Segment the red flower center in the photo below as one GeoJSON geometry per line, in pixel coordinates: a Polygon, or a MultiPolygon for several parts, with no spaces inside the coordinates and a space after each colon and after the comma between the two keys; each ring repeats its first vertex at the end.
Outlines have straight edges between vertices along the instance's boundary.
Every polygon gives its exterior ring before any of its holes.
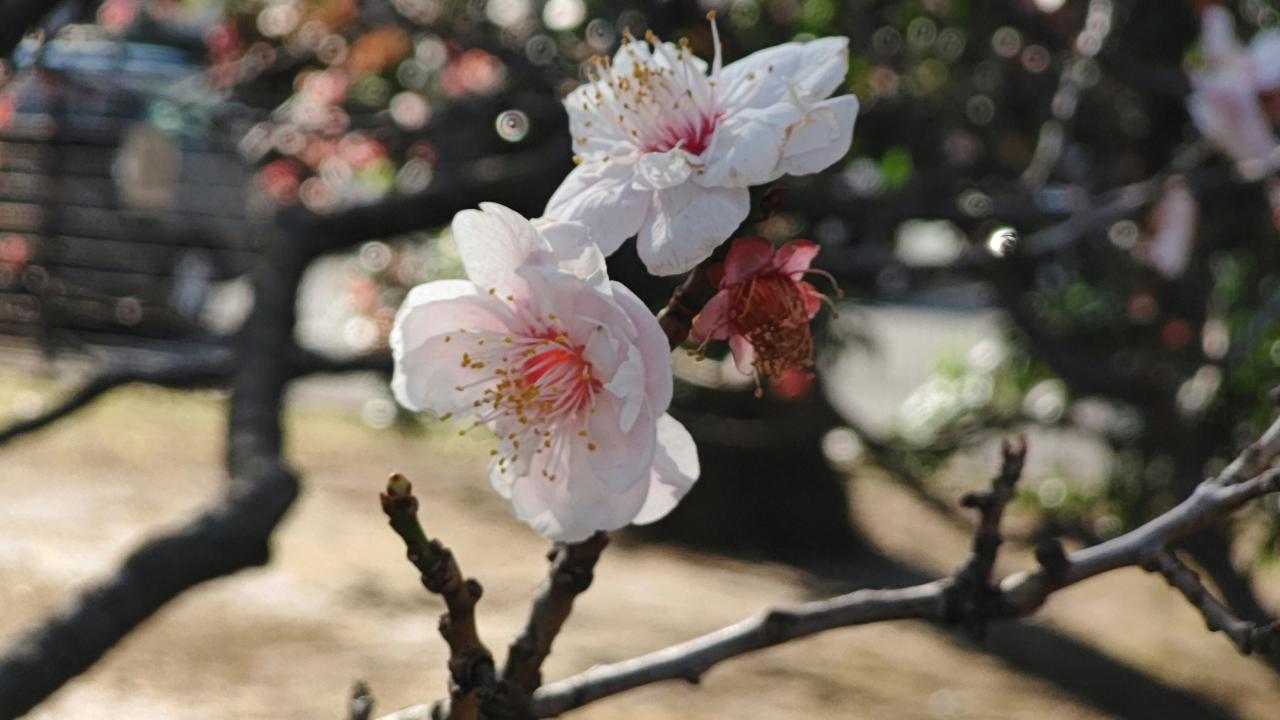
{"type": "Polygon", "coordinates": [[[535,347],[540,351],[529,355],[519,366],[523,381],[517,384],[523,388],[537,408],[545,412],[560,414],[574,414],[588,406],[593,396],[601,387],[600,381],[594,378],[591,365],[582,355],[583,348],[569,345],[562,334],[544,338],[544,344],[535,347]]]}
{"type": "Polygon", "coordinates": [[[729,318],[733,332],[748,338],[755,350],[755,370],[766,377],[777,378],[790,368],[804,368],[813,365],[813,342],[805,294],[800,283],[781,273],[756,275],[732,289],[729,318]]]}
{"type": "Polygon", "coordinates": [[[664,127],[652,136],[642,148],[642,152],[666,152],[679,145],[685,152],[695,156],[701,155],[709,144],[719,119],[718,115],[702,115],[698,120],[691,123],[686,122],[664,127]]]}

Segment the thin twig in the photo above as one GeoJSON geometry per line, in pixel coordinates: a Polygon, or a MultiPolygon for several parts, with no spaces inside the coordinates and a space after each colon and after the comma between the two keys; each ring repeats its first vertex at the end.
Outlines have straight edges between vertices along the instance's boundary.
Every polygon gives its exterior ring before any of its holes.
{"type": "Polygon", "coordinates": [[[229,353],[218,352],[207,358],[179,360],[156,366],[121,368],[114,368],[102,371],[62,400],[35,416],[14,422],[0,431],[0,445],[24,435],[38,431],[87,406],[103,395],[114,389],[131,384],[146,384],[177,389],[203,388],[225,384],[232,370],[232,361],[229,353]]]}
{"type": "Polygon", "coordinates": [[[1020,435],[1014,443],[1004,442],[1002,446],[1002,464],[1000,472],[992,481],[990,491],[969,493],[962,498],[962,505],[980,510],[980,521],[975,531],[971,554],[956,575],[948,594],[949,621],[960,622],[974,637],[981,638],[985,633],[985,625],[988,618],[1003,614],[1001,592],[991,585],[991,578],[999,548],[1003,541],[1000,526],[1005,507],[1015,494],[1015,487],[1023,468],[1027,445],[1025,437],[1020,435]]]}
{"type": "Polygon", "coordinates": [[[724,660],[830,629],[895,619],[926,618],[940,620],[944,617],[946,602],[942,594],[948,582],[942,580],[920,586],[891,590],[862,590],[825,600],[799,604],[791,608],[768,610],[733,625],[689,641],[630,660],[595,667],[573,677],[544,686],[535,693],[530,711],[531,717],[540,718],[554,716],[614,694],[662,680],[683,680],[696,684],[708,669],[724,660]]]}
{"type": "Polygon", "coordinates": [[[130,553],[119,569],[79,594],[66,606],[27,631],[0,655],[0,717],[19,717],[99,659],[122,638],[178,595],[202,582],[266,563],[270,556],[270,536],[298,495],[298,479],[280,456],[283,444],[280,409],[290,376],[285,361],[292,343],[297,286],[309,260],[288,237],[272,234],[253,273],[255,305],[238,334],[228,410],[226,463],[229,477],[225,492],[194,518],[179,527],[154,536],[130,553]]]}
{"type": "Polygon", "coordinates": [[[514,708],[522,715],[534,690],[541,685],[541,667],[551,650],[552,644],[571,612],[575,598],[588,589],[592,582],[594,568],[609,539],[605,532],[597,532],[585,541],[568,544],[557,544],[548,555],[551,566],[548,576],[542,581],[535,594],[527,624],[521,633],[512,642],[502,676],[506,696],[501,704],[514,708]]]}
{"type": "MultiPolygon", "coordinates": [[[[943,622],[958,621],[952,606],[955,578],[946,578],[916,586],[889,590],[862,590],[785,609],[769,610],[741,622],[686,642],[630,660],[595,667],[567,679],[545,685],[535,692],[528,712],[534,718],[558,715],[594,701],[647,684],[674,679],[697,681],[712,665],[737,656],[830,629],[897,619],[921,619],[943,622]]],[[[1206,481],[1178,506],[1132,531],[1095,546],[1067,555],[1059,545],[1047,544],[1037,555],[1041,567],[1007,576],[998,586],[1000,601],[981,608],[992,615],[987,620],[1031,615],[1056,590],[1122,567],[1147,565],[1173,542],[1233,512],[1255,498],[1280,491],[1280,470],[1266,470],[1246,480],[1234,482],[1229,469],[1249,461],[1239,459],[1216,477],[1206,481]]],[[[1280,426],[1278,418],[1264,434],[1254,458],[1274,457],[1280,426]]],[[[986,560],[965,567],[985,567],[986,560]]],[[[1003,470],[995,485],[999,486],[1006,474],[1003,470]]]]}
{"type": "Polygon", "coordinates": [[[375,703],[368,685],[362,681],[357,681],[354,686],[349,704],[348,720],[367,720],[371,717],[375,703]]]}
{"type": "Polygon", "coordinates": [[[388,481],[386,492],[381,495],[381,504],[392,528],[405,542],[408,560],[419,570],[423,587],[445,599],[447,611],[441,615],[439,629],[450,649],[449,669],[451,677],[449,716],[452,720],[477,720],[483,694],[494,686],[496,674],[492,655],[479,637],[475,620],[475,607],[483,592],[481,585],[474,579],[465,578],[451,550],[438,541],[427,537],[417,517],[418,499],[413,495],[411,483],[402,475],[393,474],[388,481]]]}
{"type": "MultiPolygon", "coordinates": [[[[176,390],[188,390],[225,387],[235,369],[234,358],[230,353],[219,352],[197,359],[184,358],[149,366],[112,368],[100,371],[62,400],[33,417],[16,421],[0,430],[0,445],[39,431],[83,409],[113,390],[131,385],[150,385],[176,390]]],[[[291,379],[318,374],[337,374],[361,372],[390,373],[393,365],[388,353],[367,354],[350,358],[336,358],[294,347],[289,354],[288,371],[291,379]]]]}
{"type": "Polygon", "coordinates": [[[670,346],[673,350],[680,346],[688,337],[695,317],[715,293],[715,289],[711,284],[707,273],[713,261],[709,259],[695,267],[675,291],[665,307],[657,316],[658,322],[669,340],[670,346]]]}
{"type": "Polygon", "coordinates": [[[1146,565],[1147,570],[1160,573],[1171,586],[1179,590],[1193,607],[1201,613],[1205,620],[1207,628],[1212,632],[1222,632],[1230,638],[1240,652],[1245,655],[1268,652],[1276,639],[1276,632],[1280,624],[1274,623],[1259,624],[1243,620],[1237,617],[1204,586],[1196,572],[1181,561],[1172,551],[1163,550],[1154,554],[1146,565]]]}

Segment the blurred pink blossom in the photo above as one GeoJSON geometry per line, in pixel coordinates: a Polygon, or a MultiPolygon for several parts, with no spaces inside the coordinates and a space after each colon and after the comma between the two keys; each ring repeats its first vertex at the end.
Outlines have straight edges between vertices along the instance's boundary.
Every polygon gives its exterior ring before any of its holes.
{"type": "Polygon", "coordinates": [[[1235,161],[1241,173],[1250,178],[1262,177],[1276,164],[1279,145],[1262,99],[1262,95],[1280,90],[1280,31],[1270,30],[1259,32],[1246,49],[1235,35],[1233,18],[1226,8],[1215,5],[1206,8],[1202,16],[1201,48],[1207,65],[1191,73],[1193,92],[1188,98],[1187,105],[1193,121],[1206,138],[1235,161]]]}

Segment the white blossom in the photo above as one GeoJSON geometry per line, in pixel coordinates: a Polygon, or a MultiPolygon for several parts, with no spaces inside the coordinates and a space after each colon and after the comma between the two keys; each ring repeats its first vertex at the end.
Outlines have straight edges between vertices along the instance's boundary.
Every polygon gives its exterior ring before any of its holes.
{"type": "Polygon", "coordinates": [[[848,153],[858,106],[856,96],[828,97],[843,84],[848,64],[848,39],[841,37],[788,43],[761,51],[722,68],[719,36],[712,24],[715,52],[711,66],[691,54],[686,43],[663,43],[651,34],[643,41],[627,38],[611,62],[601,57],[593,64],[592,79],[565,98],[578,165],[557,190],[546,208],[547,216],[587,223],[605,255],[614,252],[628,237],[637,236],[639,256],[653,274],[668,275],[688,271],[727,239],[749,214],[749,187],[771,182],[785,174],[802,175],[821,171],[848,153]]]}

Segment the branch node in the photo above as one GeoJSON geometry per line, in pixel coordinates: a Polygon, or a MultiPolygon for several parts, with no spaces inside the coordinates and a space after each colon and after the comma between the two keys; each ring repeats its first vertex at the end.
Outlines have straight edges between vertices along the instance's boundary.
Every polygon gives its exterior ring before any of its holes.
{"type": "Polygon", "coordinates": [[[1059,538],[1044,538],[1036,546],[1034,552],[1036,561],[1051,579],[1060,580],[1068,568],[1070,564],[1065,550],[1059,538]]]}
{"type": "Polygon", "coordinates": [[[533,692],[542,684],[541,667],[551,650],[552,644],[571,612],[575,598],[587,590],[593,581],[595,565],[609,541],[607,533],[599,532],[578,543],[557,543],[547,555],[551,565],[548,575],[537,589],[525,628],[511,643],[494,704],[486,704],[486,713],[496,717],[524,717],[533,692]]]}
{"type": "Polygon", "coordinates": [[[400,474],[393,474],[388,481],[386,490],[381,496],[382,506],[392,528],[405,542],[407,557],[419,572],[421,584],[428,590],[444,599],[447,611],[440,616],[438,628],[450,649],[449,667],[451,678],[448,717],[452,720],[475,720],[479,718],[479,698],[492,690],[496,675],[491,654],[480,640],[475,622],[475,605],[484,593],[481,586],[475,579],[465,579],[453,553],[438,540],[428,538],[417,517],[418,501],[412,493],[412,484],[400,474]]]}
{"type": "Polygon", "coordinates": [[[1002,442],[1002,463],[1000,471],[992,481],[990,490],[970,493],[962,497],[962,505],[980,510],[980,522],[975,532],[970,556],[953,577],[944,594],[946,621],[961,624],[976,640],[985,637],[986,622],[991,618],[1009,614],[1011,609],[1000,590],[992,585],[991,577],[999,547],[1003,542],[999,527],[1006,505],[1013,497],[1024,463],[1027,446],[1025,436],[1020,435],[1015,440],[1002,442]]]}
{"type": "Polygon", "coordinates": [[[1198,574],[1183,562],[1171,551],[1162,549],[1143,559],[1142,566],[1150,572],[1159,572],[1171,586],[1178,590],[1196,610],[1200,612],[1209,631],[1223,633],[1229,637],[1242,655],[1267,652],[1273,645],[1280,621],[1263,624],[1250,622],[1237,617],[1204,586],[1198,574]]]}
{"type": "Polygon", "coordinates": [[[349,720],[368,720],[372,715],[374,703],[370,688],[364,681],[357,681],[354,685],[348,711],[349,720]]]}

